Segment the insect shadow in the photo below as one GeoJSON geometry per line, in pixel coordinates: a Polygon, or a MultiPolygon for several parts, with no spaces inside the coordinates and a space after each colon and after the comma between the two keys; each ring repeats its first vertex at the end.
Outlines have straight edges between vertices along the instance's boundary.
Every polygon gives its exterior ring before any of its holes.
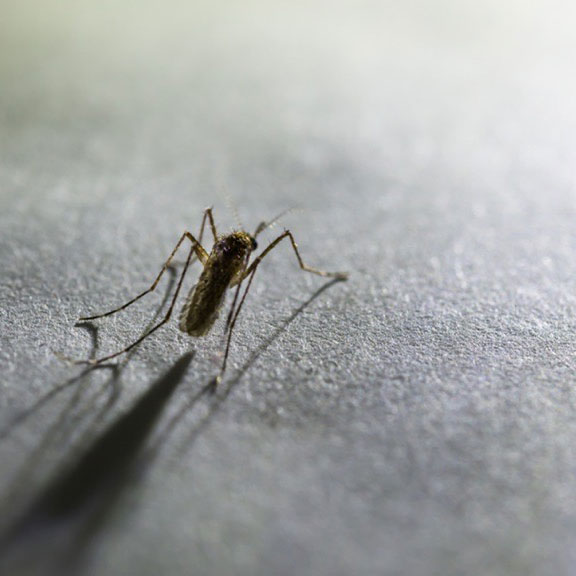
{"type": "Polygon", "coordinates": [[[341,280],[337,278],[324,284],[318,289],[283,321],[251,354],[244,364],[217,394],[217,380],[213,379],[196,394],[187,401],[172,418],[156,441],[147,452],[147,458],[155,458],[160,450],[166,443],[167,438],[187,415],[202,395],[209,393],[213,398],[208,412],[192,429],[177,451],[177,455],[171,459],[175,463],[179,462],[182,456],[191,449],[197,439],[210,424],[216,414],[224,405],[228,397],[237,386],[245,374],[258,359],[287,329],[291,323],[323,293],[341,280]]]}
{"type": "MultiPolygon", "coordinates": [[[[0,501],[10,505],[12,512],[28,499],[30,492],[34,490],[34,480],[41,474],[47,463],[57,454],[61,456],[63,445],[67,451],[73,449],[69,438],[74,437],[73,446],[82,445],[101,424],[120,396],[119,380],[123,366],[100,365],[100,371],[111,371],[110,376],[103,379],[95,379],[91,368],[87,369],[54,388],[21,413],[0,432],[0,441],[6,440],[17,428],[22,426],[40,411],[69,390],[71,394],[65,398],[64,403],[51,423],[43,433],[39,442],[26,455],[23,462],[16,468],[12,470],[13,475],[0,496],[0,501]]],[[[11,510],[4,510],[2,524],[11,516],[11,510]]]]}
{"type": "Polygon", "coordinates": [[[8,574],[35,573],[40,568],[42,574],[73,574],[88,551],[95,536],[101,529],[128,485],[133,486],[141,476],[143,466],[139,466],[139,456],[169,400],[183,379],[194,353],[186,353],[164,375],[154,382],[129,411],[114,423],[40,493],[20,519],[0,540],[0,572],[8,574]]]}
{"type": "MultiPolygon", "coordinates": [[[[60,454],[62,450],[62,445],[69,445],[69,436],[76,435],[74,446],[83,446],[91,439],[121,395],[120,382],[121,374],[129,358],[129,354],[123,363],[117,364],[101,364],[94,366],[88,366],[78,374],[58,385],[42,396],[32,405],[20,413],[0,431],[0,443],[39,412],[71,388],[73,392],[52,424],[43,434],[40,442],[26,457],[7,486],[0,495],[0,501],[9,502],[12,508],[18,508],[19,502],[27,497],[30,489],[30,479],[35,478],[47,455],[56,451],[60,454]],[[93,378],[95,370],[102,371],[111,371],[110,377],[102,381],[97,381],[93,378]],[[103,402],[101,398],[104,394],[108,395],[103,402]]],[[[151,321],[152,324],[160,314],[168,301],[175,282],[176,270],[171,266],[168,270],[169,282],[161,303],[151,321]]],[[[99,349],[98,328],[90,323],[85,323],[79,326],[88,331],[91,342],[91,356],[96,355],[99,349]]],[[[5,511],[3,520],[10,514],[5,511]]]]}
{"type": "MultiPolygon", "coordinates": [[[[32,573],[39,566],[42,574],[74,573],[83,563],[96,537],[104,528],[117,503],[128,486],[134,487],[155,458],[178,423],[203,396],[215,390],[215,381],[211,380],[187,401],[148,448],[144,448],[165,407],[182,380],[195,353],[187,353],[178,360],[166,374],[157,380],[126,414],[117,420],[59,475],[43,489],[10,530],[0,537],[0,571],[6,569],[8,573],[32,573]]],[[[246,372],[266,350],[311,303],[338,280],[334,280],[323,285],[305,302],[298,307],[251,355],[235,376],[214,399],[208,412],[194,429],[182,446],[182,451],[189,450],[202,431],[208,426],[246,372]]]]}
{"type": "Polygon", "coordinates": [[[251,256],[258,249],[257,238],[260,233],[274,224],[284,213],[267,222],[261,222],[252,235],[241,229],[225,235],[218,235],[211,207],[207,208],[203,216],[198,239],[187,231],[183,233],[153,283],[145,290],[124,304],[107,312],[80,318],[80,322],[90,321],[113,315],[125,309],[155,290],[164,273],[171,263],[179,249],[186,241],[190,242],[188,254],[173,297],[167,312],[163,319],[148,330],[139,338],[121,350],[101,357],[77,362],[95,365],[111,360],[131,350],[170,320],[185,277],[191,263],[198,260],[203,268],[197,283],[192,288],[180,313],[179,326],[180,330],[194,337],[204,336],[210,331],[219,315],[228,289],[235,288],[232,304],[226,320],[226,344],[220,371],[216,379],[217,384],[221,381],[225,371],[229,354],[233,331],[259,266],[265,257],[285,239],[289,240],[300,267],[304,271],[320,276],[343,280],[347,279],[348,274],[343,272],[328,272],[306,265],[300,254],[298,246],[291,232],[287,229],[273,240],[251,261],[251,256]],[[208,222],[213,238],[213,247],[208,253],[202,243],[204,232],[208,222]]]}

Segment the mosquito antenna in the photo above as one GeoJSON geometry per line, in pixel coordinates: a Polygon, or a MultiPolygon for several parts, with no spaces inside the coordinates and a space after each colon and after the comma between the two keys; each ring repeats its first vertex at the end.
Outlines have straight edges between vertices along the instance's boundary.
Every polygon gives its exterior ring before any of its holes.
{"type": "Polygon", "coordinates": [[[272,227],[275,224],[283,217],[299,208],[300,206],[296,205],[286,209],[270,220],[268,222],[264,221],[259,224],[253,236],[255,238],[262,232],[267,229],[272,227]]]}
{"type": "Polygon", "coordinates": [[[234,219],[238,230],[242,230],[243,228],[239,215],[238,211],[237,206],[234,202],[231,195],[227,192],[225,198],[227,208],[233,213],[234,219]]]}

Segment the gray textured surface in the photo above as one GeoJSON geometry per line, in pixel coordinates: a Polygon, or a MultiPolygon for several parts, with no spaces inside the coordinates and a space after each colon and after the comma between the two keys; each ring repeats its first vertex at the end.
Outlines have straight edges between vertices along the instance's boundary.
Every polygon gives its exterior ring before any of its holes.
{"type": "MultiPolygon", "coordinates": [[[[576,126],[573,17],[568,2],[318,2],[149,2],[2,2],[0,26],[0,428],[0,494],[4,540],[1,559],[6,573],[314,575],[557,575],[576,572],[575,389],[576,126]],[[264,265],[238,326],[226,385],[213,396],[203,391],[217,369],[222,328],[203,341],[188,340],[173,323],[140,347],[117,375],[105,369],[74,379],[82,370],[63,365],[50,350],[85,358],[94,344],[90,331],[72,326],[79,315],[108,309],[147,286],[183,229],[197,230],[203,207],[213,203],[224,231],[234,224],[224,197],[232,197],[247,228],[297,202],[306,210],[286,218],[310,264],[351,271],[351,281],[330,286],[314,297],[324,281],[300,272],[286,245],[264,265]]],[[[165,296],[167,281],[154,296],[122,315],[98,324],[96,343],[102,354],[138,336],[165,296]]]]}

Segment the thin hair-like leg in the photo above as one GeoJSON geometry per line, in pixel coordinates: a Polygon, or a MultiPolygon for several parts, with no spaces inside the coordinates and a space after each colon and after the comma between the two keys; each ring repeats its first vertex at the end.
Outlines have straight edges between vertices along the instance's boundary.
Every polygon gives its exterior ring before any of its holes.
{"type": "Polygon", "coordinates": [[[210,223],[211,229],[215,239],[217,235],[211,208],[207,208],[204,213],[199,236],[197,242],[190,233],[184,232],[168,258],[162,267],[160,272],[150,287],[123,305],[105,313],[79,318],[78,322],[85,322],[109,316],[121,311],[133,304],[143,297],[155,290],[160,280],[169,266],[178,250],[186,238],[193,242],[193,247],[199,260],[203,265],[208,257],[207,251],[202,246],[202,241],[206,220],[208,219],[210,223]]]}
{"type": "Polygon", "coordinates": [[[233,330],[250,288],[256,271],[259,265],[267,254],[273,250],[284,238],[289,238],[301,269],[323,277],[330,277],[342,280],[346,280],[349,274],[341,272],[327,272],[305,265],[301,257],[298,248],[293,236],[290,231],[287,230],[272,241],[244,272],[242,280],[240,281],[234,298],[233,305],[228,317],[227,322],[228,331],[225,352],[220,372],[216,379],[216,384],[220,383],[226,368],[231,342],[233,330]],[[248,277],[248,282],[238,305],[235,309],[235,306],[240,288],[240,284],[248,277]]]}
{"type": "Polygon", "coordinates": [[[206,218],[208,218],[214,241],[216,242],[218,238],[217,230],[215,224],[213,216],[213,211],[212,207],[206,209],[203,216],[201,232],[199,238],[199,242],[202,243],[202,235],[204,228],[206,218]]]}
{"type": "Polygon", "coordinates": [[[237,283],[237,288],[236,288],[232,304],[225,323],[226,330],[228,330],[232,320],[238,299],[238,298],[242,283],[246,277],[246,271],[248,267],[248,263],[250,256],[249,252],[244,262],[243,269],[241,273],[240,278],[237,283]]]}
{"type": "Polygon", "coordinates": [[[219,374],[216,379],[216,384],[220,383],[226,368],[231,343],[232,335],[239,313],[243,305],[252,282],[256,269],[255,267],[252,271],[244,292],[236,309],[234,307],[238,299],[238,295],[241,287],[241,283],[239,283],[235,295],[232,307],[227,320],[227,335],[225,351],[223,360],[219,374]]]}
{"type": "Polygon", "coordinates": [[[83,364],[96,365],[105,362],[123,354],[126,353],[139,344],[145,339],[169,321],[175,305],[178,296],[181,289],[184,278],[191,262],[192,258],[195,253],[196,246],[194,244],[190,249],[184,268],[182,272],[172,301],[166,315],[160,322],[131,344],[118,352],[96,359],[74,362],[77,364],[83,364]]]}
{"type": "Polygon", "coordinates": [[[348,273],[342,272],[328,272],[308,266],[304,263],[299,252],[297,244],[292,234],[289,230],[286,230],[269,244],[257,258],[252,263],[245,272],[245,277],[249,276],[257,267],[264,257],[273,249],[285,238],[289,238],[299,264],[301,269],[308,272],[324,277],[330,277],[344,280],[348,278],[348,273]]]}

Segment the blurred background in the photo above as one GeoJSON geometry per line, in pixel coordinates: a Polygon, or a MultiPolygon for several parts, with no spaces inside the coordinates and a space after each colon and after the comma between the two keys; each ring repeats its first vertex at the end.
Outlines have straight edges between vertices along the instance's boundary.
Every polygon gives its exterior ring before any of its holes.
{"type": "Polygon", "coordinates": [[[182,1],[0,0],[0,510],[5,569],[9,574],[280,574],[349,575],[574,574],[576,523],[574,391],[576,155],[575,10],[570,2],[470,1],[182,1]],[[148,287],[184,229],[196,233],[206,206],[213,206],[222,233],[240,225],[248,229],[292,206],[301,207],[265,234],[269,242],[286,226],[294,232],[307,264],[351,273],[349,282],[330,285],[301,272],[288,246],[277,248],[260,271],[239,323],[231,354],[229,383],[214,395],[206,390],[221,355],[221,324],[205,341],[190,341],[172,324],[149,340],[117,371],[84,372],[59,361],[53,351],[80,358],[117,350],[137,337],[167,297],[169,281],[131,311],[89,329],[73,327],[78,316],[108,310],[148,287]]]}
{"type": "MultiPolygon", "coordinates": [[[[186,210],[187,218],[198,218],[196,202],[212,204],[215,194],[231,195],[242,208],[246,196],[258,196],[262,214],[277,195],[288,204],[304,200],[313,208],[325,208],[321,199],[326,193],[349,208],[371,199],[378,189],[380,209],[400,186],[418,186],[424,178],[442,179],[468,197],[495,186],[494,178],[515,171],[535,170],[563,151],[564,179],[574,178],[570,158],[574,121],[571,68],[574,47],[567,4],[537,2],[528,8],[521,2],[426,2],[413,0],[408,2],[259,2],[145,2],[2,2],[1,67],[3,192],[26,197],[26,179],[41,172],[47,180],[44,197],[57,199],[63,196],[88,197],[94,207],[121,195],[120,210],[137,210],[138,203],[153,202],[167,219],[186,210]],[[176,205],[167,208],[163,192],[179,188],[176,205]],[[472,186],[468,179],[472,171],[476,177],[472,186]]],[[[529,187],[532,179],[528,173],[516,185],[529,187]]],[[[499,190],[502,201],[509,205],[508,195],[499,190]]]]}

